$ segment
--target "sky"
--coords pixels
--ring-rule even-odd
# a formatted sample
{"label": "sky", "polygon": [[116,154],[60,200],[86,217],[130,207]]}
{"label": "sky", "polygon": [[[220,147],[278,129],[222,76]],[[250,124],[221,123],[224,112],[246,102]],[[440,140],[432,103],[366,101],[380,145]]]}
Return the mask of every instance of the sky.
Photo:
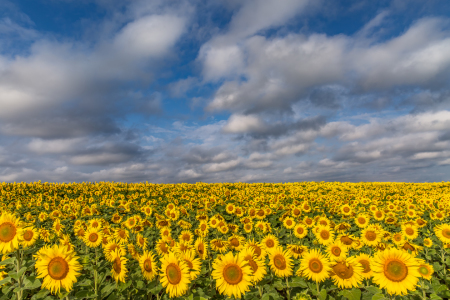
{"label": "sky", "polygon": [[216,0],[145,0],[0,0],[0,182],[98,182],[102,181],[167,183],[224,182],[290,182],[313,181],[340,182],[440,182],[450,180],[450,5],[447,0],[379,0]]}

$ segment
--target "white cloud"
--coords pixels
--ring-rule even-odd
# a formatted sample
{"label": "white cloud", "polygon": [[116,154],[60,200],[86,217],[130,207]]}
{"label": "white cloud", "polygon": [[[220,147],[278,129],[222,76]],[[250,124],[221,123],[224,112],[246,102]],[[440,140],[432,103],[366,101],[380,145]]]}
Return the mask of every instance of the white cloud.
{"label": "white cloud", "polygon": [[238,133],[257,132],[263,130],[266,126],[264,122],[258,116],[250,115],[232,115],[227,122],[223,128],[223,132],[228,133]]}
{"label": "white cloud", "polygon": [[233,160],[226,162],[219,163],[205,164],[203,167],[203,171],[209,173],[221,172],[224,171],[229,170],[236,167],[241,163],[241,158]]}

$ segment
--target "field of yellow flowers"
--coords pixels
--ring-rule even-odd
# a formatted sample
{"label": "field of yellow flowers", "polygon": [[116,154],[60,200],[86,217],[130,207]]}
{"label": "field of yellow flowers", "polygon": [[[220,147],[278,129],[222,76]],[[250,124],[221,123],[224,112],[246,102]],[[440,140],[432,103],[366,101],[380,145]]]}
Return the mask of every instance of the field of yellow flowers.
{"label": "field of yellow flowers", "polygon": [[0,300],[8,299],[109,299],[240,299],[252,300],[303,299],[335,300],[429,299],[450,299],[450,183],[343,183],[311,182],[285,183],[154,184],[146,183],[134,184],[105,182],[62,184],[34,182],[34,183],[0,183]]}

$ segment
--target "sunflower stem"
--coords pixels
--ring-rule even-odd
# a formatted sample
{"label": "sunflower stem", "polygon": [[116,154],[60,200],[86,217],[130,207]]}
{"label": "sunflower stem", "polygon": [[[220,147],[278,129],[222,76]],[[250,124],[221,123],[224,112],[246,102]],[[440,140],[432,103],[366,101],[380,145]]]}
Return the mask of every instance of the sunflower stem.
{"label": "sunflower stem", "polygon": [[[19,249],[17,249],[16,254],[17,263],[16,264],[17,273],[18,273],[22,266],[22,257]],[[22,289],[23,275],[18,278],[19,290],[17,293],[17,300],[22,300],[22,293],[23,293]]]}
{"label": "sunflower stem", "polygon": [[317,295],[318,300],[319,298],[320,291],[319,288],[319,283],[320,282],[316,281]]}
{"label": "sunflower stem", "polygon": [[420,280],[420,284],[422,291],[422,299],[425,300],[426,300],[426,296],[425,287],[423,280]]}
{"label": "sunflower stem", "polygon": [[286,278],[287,289],[287,293],[288,299],[289,300],[291,299],[290,294],[290,289],[288,281],[288,277],[284,277]]}
{"label": "sunflower stem", "polygon": [[95,294],[97,295],[96,298],[99,299],[99,295],[97,294],[98,292],[98,279],[97,262],[98,264],[97,259],[98,261],[97,252],[97,247],[95,247],[95,265],[94,274],[95,290]]}

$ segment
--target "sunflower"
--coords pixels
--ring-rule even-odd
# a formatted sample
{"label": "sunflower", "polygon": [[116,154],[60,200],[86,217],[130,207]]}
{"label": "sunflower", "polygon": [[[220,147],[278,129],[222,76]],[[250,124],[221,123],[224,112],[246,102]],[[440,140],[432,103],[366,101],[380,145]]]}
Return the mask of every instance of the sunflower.
{"label": "sunflower", "polygon": [[198,228],[201,236],[206,237],[208,234],[209,226],[207,222],[206,221],[202,221],[202,223],[201,221]]}
{"label": "sunflower", "polygon": [[97,247],[102,243],[103,233],[103,232],[98,230],[98,229],[90,227],[86,230],[83,241],[88,246],[92,248],[96,248]]}
{"label": "sunflower", "polygon": [[121,250],[117,247],[115,250],[111,252],[112,261],[113,265],[111,272],[116,282],[125,282],[126,275],[128,271],[126,267],[126,262],[127,264],[128,259],[121,255]]}
{"label": "sunflower", "polygon": [[228,214],[232,214],[233,213],[235,209],[235,205],[231,203],[229,204],[227,204],[226,207],[226,211]]}
{"label": "sunflower", "polygon": [[181,241],[183,242],[177,242],[175,246],[173,247],[173,251],[178,254],[184,253],[184,252],[188,251],[193,250],[193,246],[191,244]]}
{"label": "sunflower", "polygon": [[54,222],[52,227],[57,236],[60,236],[62,233],[62,231],[65,226],[61,224],[61,220],[57,218]]}
{"label": "sunflower", "polygon": [[239,251],[243,249],[245,243],[245,238],[241,236],[235,234],[228,238],[228,245],[231,250],[234,250]]}
{"label": "sunflower", "polygon": [[116,228],[113,235],[117,242],[121,243],[125,243],[124,244],[128,242],[129,233],[128,230],[121,228]]}
{"label": "sunflower", "polygon": [[380,221],[382,221],[385,217],[385,213],[382,211],[377,209],[377,210],[373,212],[373,216],[375,220]]}
{"label": "sunflower", "polygon": [[361,283],[363,279],[362,273],[364,269],[358,261],[353,256],[348,258],[341,258],[331,265],[332,270],[331,275],[331,279],[333,280],[334,284],[341,288],[340,289],[357,287]]}
{"label": "sunflower", "polygon": [[293,218],[292,217],[288,217],[284,219],[283,224],[286,229],[290,229],[294,228],[294,227],[296,224]]}
{"label": "sunflower", "polygon": [[432,265],[426,263],[424,260],[415,258],[419,264],[418,271],[421,277],[427,280],[431,280],[432,278],[432,274],[434,273],[434,269]]}
{"label": "sunflower", "polygon": [[360,228],[365,228],[369,225],[370,217],[365,214],[359,214],[355,217],[354,221],[356,225]]}
{"label": "sunflower", "polygon": [[247,233],[251,233],[253,229],[253,224],[251,223],[247,223],[242,227],[244,227],[244,231]]}
{"label": "sunflower", "polygon": [[23,233],[21,241],[21,243],[23,246],[24,247],[29,247],[33,245],[37,240],[39,236],[39,232],[33,227],[31,226],[23,229]]}
{"label": "sunflower", "polygon": [[342,205],[340,209],[341,213],[345,216],[349,216],[352,215],[353,211],[352,207],[347,204],[343,204],[345,205]]}
{"label": "sunflower", "polygon": [[336,241],[337,240],[341,242],[345,245],[350,248],[354,248],[355,244],[355,241],[358,239],[352,235],[344,234],[340,234],[340,235],[336,237]]}
{"label": "sunflower", "polygon": [[192,244],[194,240],[194,237],[191,231],[187,230],[183,230],[179,236],[179,240],[187,243]]}
{"label": "sunflower", "polygon": [[206,242],[201,238],[198,238],[195,243],[194,246],[196,252],[200,259],[205,260],[208,255],[208,246]]}
{"label": "sunflower", "polygon": [[403,251],[408,251],[412,252],[415,256],[418,255],[419,251],[420,251],[424,248],[420,246],[412,243],[412,242],[405,241],[401,246],[400,244],[400,249],[405,250]]}
{"label": "sunflower", "polygon": [[418,237],[418,230],[417,226],[412,225],[408,224],[409,225],[403,225],[401,226],[402,232],[406,239],[411,240],[413,240]]}
{"label": "sunflower", "polygon": [[269,257],[269,264],[271,269],[277,277],[287,277],[291,276],[293,272],[292,267],[292,258],[291,260],[292,255],[289,250],[283,250],[283,247],[277,246],[270,252]]}
{"label": "sunflower", "polygon": [[255,254],[257,259],[260,259],[265,260],[267,253],[265,249],[262,244],[257,242],[252,239],[250,240],[248,240],[245,247],[253,249],[254,253]]}
{"label": "sunflower", "polygon": [[386,288],[388,294],[403,295],[408,294],[408,290],[414,291],[420,275],[418,268],[419,265],[416,259],[409,253],[393,248],[377,252],[373,258],[371,267],[373,272],[373,282],[377,284],[382,288]]}
{"label": "sunflower", "polygon": [[79,272],[82,268],[81,264],[78,262],[78,258],[74,251],[68,251],[65,246],[52,245],[54,246],[43,247],[36,255],[37,260],[35,266],[38,274],[37,278],[43,278],[42,287],[48,289],[55,294],[60,292],[61,286],[68,292],[72,291],[73,283],[77,282],[77,278],[80,274]]}
{"label": "sunflower", "polygon": [[232,252],[228,252],[227,254],[219,257],[214,260],[213,265],[212,277],[216,280],[216,287],[220,294],[224,294],[229,297],[233,296],[237,298],[241,298],[241,295],[248,291],[251,284],[252,276],[252,268],[247,263],[242,256],[233,256]]}
{"label": "sunflower", "polygon": [[189,278],[190,278],[188,265],[182,260],[178,259],[173,252],[169,252],[169,254],[165,255],[161,258],[160,279],[162,286],[166,288],[166,293],[168,293],[171,298],[176,297],[182,296],[187,292],[190,281]]}
{"label": "sunflower", "polygon": [[361,264],[363,268],[361,275],[363,278],[368,279],[372,277],[371,262],[372,258],[368,255],[364,253],[361,253],[357,256],[356,256],[355,260]]}
{"label": "sunflower", "polygon": [[330,263],[327,257],[322,254],[319,249],[313,249],[304,254],[301,260],[300,267],[295,274],[298,276],[304,276],[316,282],[320,282],[325,280],[329,277],[329,273],[331,270]]}
{"label": "sunflower", "polygon": [[275,248],[279,245],[279,241],[278,241],[277,237],[272,234],[268,234],[262,239],[261,244],[265,249],[268,252]]}
{"label": "sunflower", "polygon": [[428,248],[430,248],[433,244],[432,240],[429,238],[425,238],[423,241],[423,245]]}
{"label": "sunflower", "polygon": [[187,265],[189,269],[189,273],[190,279],[191,281],[196,279],[200,273],[201,267],[201,262],[199,258],[195,258],[195,251],[193,250],[188,250],[190,251],[182,252],[179,256],[180,260],[183,260]]}
{"label": "sunflower", "polygon": [[396,233],[391,236],[391,238],[395,245],[399,245],[404,243],[405,241],[405,236],[400,232]]}
{"label": "sunflower", "polygon": [[102,219],[98,218],[94,218],[94,219],[89,220],[88,224],[90,225],[88,226],[98,229],[102,229]]}
{"label": "sunflower", "polygon": [[342,259],[346,259],[348,251],[348,247],[338,240],[337,240],[327,246],[326,251],[327,254],[331,261],[337,261]]}
{"label": "sunflower", "polygon": [[256,256],[253,248],[249,248],[248,247],[244,248],[240,251],[239,256],[244,258],[244,259],[251,268],[253,274],[250,280],[254,283],[256,283],[260,281],[264,278],[267,273],[266,266],[263,260],[261,259],[256,258]]}
{"label": "sunflower", "polygon": [[19,243],[22,236],[23,229],[21,224],[20,219],[16,218],[14,215],[4,211],[0,217],[0,253],[5,254],[12,252],[19,247]]}
{"label": "sunflower", "polygon": [[299,245],[289,244],[288,243],[287,248],[291,253],[292,255],[295,259],[303,257],[303,256],[306,252],[308,248],[305,246]]}
{"label": "sunflower", "polygon": [[329,229],[328,227],[319,225],[316,228],[315,226],[314,232],[319,243],[326,246],[332,243],[334,239],[334,232]]}
{"label": "sunflower", "polygon": [[314,225],[314,220],[311,218],[307,216],[306,215],[303,219],[303,223],[309,228],[312,228]]}
{"label": "sunflower", "polygon": [[139,263],[143,275],[148,281],[152,281],[157,275],[158,268],[156,264],[155,263],[155,259],[154,255],[151,251],[145,250],[143,254],[142,254],[139,259]]}
{"label": "sunflower", "polygon": [[210,241],[210,245],[212,250],[218,252],[223,253],[227,251],[228,249],[228,241],[224,240],[216,239],[214,239]]}
{"label": "sunflower", "polygon": [[116,213],[112,216],[111,221],[112,221],[117,224],[121,223],[119,222],[122,221],[122,216],[117,213]]}
{"label": "sunflower", "polygon": [[[449,244],[450,242],[450,224],[440,224],[434,228],[434,231],[437,237],[445,244]],[[2,226],[1,224],[0,227]]]}
{"label": "sunflower", "polygon": [[381,241],[382,235],[379,230],[375,227],[371,225],[367,227],[361,231],[361,238],[365,245],[376,247]]}
{"label": "sunflower", "polygon": [[119,249],[119,255],[121,256],[125,256],[127,252],[125,247],[124,244],[117,243],[117,242],[113,240],[109,242],[103,247],[103,250],[105,257],[108,261],[113,262],[114,258],[113,256],[113,252],[117,249]]}
{"label": "sunflower", "polygon": [[294,227],[294,234],[297,238],[301,239],[305,237],[308,233],[308,230],[306,226],[300,223]]}
{"label": "sunflower", "polygon": [[170,248],[165,239],[159,239],[156,243],[156,247],[155,247],[157,252],[159,256],[163,256],[164,255],[169,254]]}
{"label": "sunflower", "polygon": [[351,227],[351,225],[349,223],[344,222],[337,224],[334,228],[334,230],[338,232],[339,233],[343,233],[350,229]]}

